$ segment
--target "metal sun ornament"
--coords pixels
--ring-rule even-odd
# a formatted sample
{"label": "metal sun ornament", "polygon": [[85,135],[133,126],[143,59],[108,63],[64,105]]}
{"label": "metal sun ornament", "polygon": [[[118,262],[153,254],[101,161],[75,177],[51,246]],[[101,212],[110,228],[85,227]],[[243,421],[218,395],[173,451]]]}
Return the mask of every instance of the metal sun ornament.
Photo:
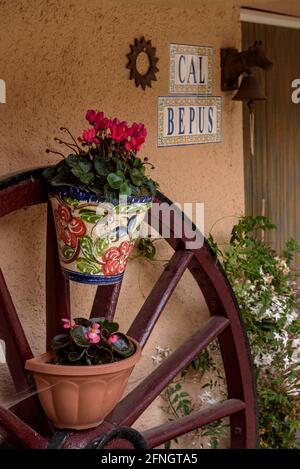
{"label": "metal sun ornament", "polygon": [[[130,79],[134,79],[136,87],[141,86],[144,91],[147,86],[151,87],[151,81],[157,81],[156,74],[159,70],[156,65],[159,59],[156,56],[156,48],[152,47],[151,40],[146,41],[144,37],[140,39],[135,38],[134,43],[130,45],[131,52],[127,54],[129,61],[126,67],[130,69]],[[148,70],[144,74],[139,71],[137,65],[137,61],[138,57],[141,53],[145,53],[148,57],[149,65]]]}

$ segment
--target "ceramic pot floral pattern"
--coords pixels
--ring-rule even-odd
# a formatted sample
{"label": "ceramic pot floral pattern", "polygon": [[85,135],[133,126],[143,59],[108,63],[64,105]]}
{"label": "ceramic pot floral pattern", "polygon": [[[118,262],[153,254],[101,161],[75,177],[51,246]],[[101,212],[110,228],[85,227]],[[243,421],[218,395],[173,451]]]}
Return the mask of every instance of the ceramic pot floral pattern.
{"label": "ceramic pot floral pattern", "polygon": [[129,257],[139,233],[141,223],[151,205],[152,197],[128,197],[127,201],[114,205],[105,201],[103,197],[98,197],[94,194],[76,187],[53,187],[49,196],[52,204],[61,266],[64,274],[67,278],[81,283],[104,284],[112,284],[120,282],[128,262]]}

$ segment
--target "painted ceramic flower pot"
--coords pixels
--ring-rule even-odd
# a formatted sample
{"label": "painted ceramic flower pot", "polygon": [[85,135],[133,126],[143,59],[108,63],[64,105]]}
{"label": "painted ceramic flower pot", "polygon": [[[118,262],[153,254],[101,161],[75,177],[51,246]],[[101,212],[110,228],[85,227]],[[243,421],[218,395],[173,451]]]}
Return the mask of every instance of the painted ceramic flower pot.
{"label": "painted ceramic flower pot", "polygon": [[130,357],[114,363],[100,365],[84,366],[59,365],[48,363],[52,356],[50,352],[26,361],[25,368],[33,373],[39,397],[41,404],[47,416],[57,428],[67,428],[79,430],[95,427],[101,423],[105,417],[112,411],[123,395],[130,375],[135,365],[141,357],[141,346],[131,338],[136,348],[135,353]]}
{"label": "painted ceramic flower pot", "polygon": [[49,193],[54,215],[61,267],[64,275],[71,280],[82,283],[95,284],[114,284],[121,281],[131,252],[139,233],[141,223],[151,205],[152,196],[138,197],[131,196],[117,205],[107,202],[104,198],[77,187],[69,186],[57,186],[50,189]]}

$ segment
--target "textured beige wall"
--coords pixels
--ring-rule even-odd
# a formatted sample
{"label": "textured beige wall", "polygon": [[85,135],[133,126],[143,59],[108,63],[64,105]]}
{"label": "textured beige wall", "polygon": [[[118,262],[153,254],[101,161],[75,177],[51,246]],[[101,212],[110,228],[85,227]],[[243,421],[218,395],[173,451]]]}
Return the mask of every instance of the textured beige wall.
{"label": "textured beige wall", "polygon": [[[55,162],[55,158],[48,157],[44,152],[61,125],[67,125],[77,136],[85,124],[84,117],[86,109],[94,108],[130,121],[136,120],[144,122],[150,132],[142,155],[148,155],[156,168],[153,177],[159,180],[162,191],[172,199],[181,202],[204,202],[206,232],[216,219],[243,212],[243,169],[241,105],[230,100],[230,94],[224,94],[222,104],[222,143],[199,146],[158,149],[156,145],[157,113],[157,96],[168,94],[168,46],[170,42],[210,45],[214,47],[213,95],[220,95],[219,48],[229,46],[240,46],[239,1],[205,1],[187,2],[187,8],[177,7],[185,2],[93,0],[0,0],[1,29],[0,52],[1,74],[7,85],[7,104],[0,107],[0,174]],[[44,293],[45,211],[43,207],[35,207],[16,214],[11,214],[0,221],[0,263],[15,303],[35,353],[43,352],[44,346]],[[132,379],[132,385],[153,368],[151,356],[156,345],[175,347],[206,317],[206,310],[200,294],[187,273],[172,298],[145,350],[143,364],[138,367]],[[162,263],[153,264],[132,261],[126,274],[117,316],[123,328],[127,328],[162,267]],[[128,76],[126,55],[134,38],[143,35],[157,48],[159,72],[151,90],[137,89]],[[74,314],[88,314],[95,288],[75,285],[72,289]],[[2,401],[11,398],[11,386],[3,364],[0,386]],[[158,403],[140,424],[145,427],[163,418]],[[220,240],[227,236],[233,220],[226,217],[214,230]],[[165,259],[168,255],[168,249],[162,245],[159,258]],[[185,325],[178,327],[183,316]]]}

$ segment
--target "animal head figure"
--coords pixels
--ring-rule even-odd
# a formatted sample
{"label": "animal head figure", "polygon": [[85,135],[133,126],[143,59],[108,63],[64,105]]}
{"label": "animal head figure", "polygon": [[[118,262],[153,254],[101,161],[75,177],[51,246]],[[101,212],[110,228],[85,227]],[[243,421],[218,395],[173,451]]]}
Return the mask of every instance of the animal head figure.
{"label": "animal head figure", "polygon": [[264,51],[262,47],[262,41],[255,41],[253,45],[249,47],[247,51],[243,53],[245,58],[246,63],[248,67],[257,67],[261,68],[266,71],[272,68],[272,63],[266,56]]}
{"label": "animal head figure", "polygon": [[250,73],[252,67],[259,67],[266,71],[272,68],[272,63],[266,56],[262,46],[262,41],[255,41],[254,44],[244,51],[239,52],[235,49],[231,48],[223,49],[221,50],[222,82],[222,90],[233,90],[238,88],[238,83],[237,81],[239,76],[244,73]]}

